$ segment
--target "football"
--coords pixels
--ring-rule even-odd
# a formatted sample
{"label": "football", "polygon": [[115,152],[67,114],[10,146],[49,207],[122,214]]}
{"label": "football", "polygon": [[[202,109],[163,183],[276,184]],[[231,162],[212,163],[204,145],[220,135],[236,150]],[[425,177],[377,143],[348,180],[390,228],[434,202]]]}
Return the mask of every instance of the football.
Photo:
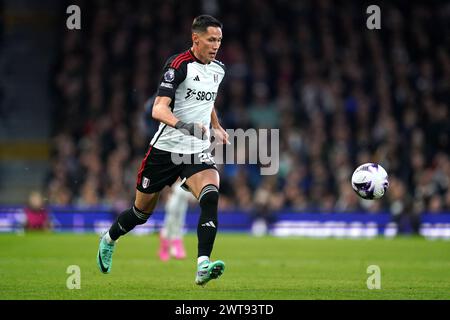
{"label": "football", "polygon": [[389,185],[388,179],[388,175],[386,171],[383,167],[378,164],[374,163],[366,163],[359,166],[353,173],[351,181],[353,190],[357,193],[357,195],[364,199],[380,199],[385,193]]}

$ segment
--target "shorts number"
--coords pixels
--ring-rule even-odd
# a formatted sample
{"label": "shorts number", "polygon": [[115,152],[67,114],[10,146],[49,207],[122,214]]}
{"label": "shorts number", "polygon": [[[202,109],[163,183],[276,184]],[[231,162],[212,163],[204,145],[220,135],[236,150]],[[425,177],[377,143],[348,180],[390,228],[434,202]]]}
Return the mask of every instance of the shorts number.
{"label": "shorts number", "polygon": [[199,159],[202,163],[211,164],[213,164],[214,166],[215,162],[213,156],[212,157],[211,153],[199,153],[198,155]]}

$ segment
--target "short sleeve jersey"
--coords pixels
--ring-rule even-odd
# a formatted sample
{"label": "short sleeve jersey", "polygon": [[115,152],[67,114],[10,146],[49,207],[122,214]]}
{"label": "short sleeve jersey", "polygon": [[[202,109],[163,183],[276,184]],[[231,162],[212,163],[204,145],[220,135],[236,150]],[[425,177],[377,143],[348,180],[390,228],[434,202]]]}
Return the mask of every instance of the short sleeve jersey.
{"label": "short sleeve jersey", "polygon": [[[187,123],[199,123],[204,125],[208,130],[207,134],[209,137],[211,114],[220,84],[225,76],[225,67],[221,62],[214,60],[208,64],[204,64],[195,57],[190,49],[180,54],[175,55],[169,58],[165,64],[157,93],[157,96],[166,96],[172,99],[170,106],[173,113],[178,119]],[[158,130],[154,135],[150,143],[156,148],[173,153],[189,154],[201,152],[209,148],[210,144],[209,139],[203,140],[184,134],[178,130],[163,123],[160,123]]]}

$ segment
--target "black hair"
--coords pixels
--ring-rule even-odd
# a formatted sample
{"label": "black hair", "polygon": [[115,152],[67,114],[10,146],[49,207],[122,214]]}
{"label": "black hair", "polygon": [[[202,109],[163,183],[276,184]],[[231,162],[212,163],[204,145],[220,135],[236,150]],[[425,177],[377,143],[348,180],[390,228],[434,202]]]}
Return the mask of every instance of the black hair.
{"label": "black hair", "polygon": [[200,15],[195,18],[192,25],[192,32],[206,32],[208,27],[218,27],[222,29],[222,24],[220,21],[213,17],[209,15]]}

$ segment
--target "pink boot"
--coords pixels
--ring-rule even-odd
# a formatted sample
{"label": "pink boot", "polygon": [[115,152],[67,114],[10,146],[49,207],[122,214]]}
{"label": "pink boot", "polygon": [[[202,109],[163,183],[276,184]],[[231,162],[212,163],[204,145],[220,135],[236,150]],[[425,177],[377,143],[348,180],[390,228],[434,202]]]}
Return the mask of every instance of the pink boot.
{"label": "pink boot", "polygon": [[182,259],[186,258],[186,254],[184,246],[182,239],[173,239],[171,243],[171,254],[177,259]]}
{"label": "pink boot", "polygon": [[170,241],[162,236],[163,235],[160,235],[160,239],[159,256],[160,260],[164,261],[168,261],[170,259],[170,255],[169,251],[170,247]]}

